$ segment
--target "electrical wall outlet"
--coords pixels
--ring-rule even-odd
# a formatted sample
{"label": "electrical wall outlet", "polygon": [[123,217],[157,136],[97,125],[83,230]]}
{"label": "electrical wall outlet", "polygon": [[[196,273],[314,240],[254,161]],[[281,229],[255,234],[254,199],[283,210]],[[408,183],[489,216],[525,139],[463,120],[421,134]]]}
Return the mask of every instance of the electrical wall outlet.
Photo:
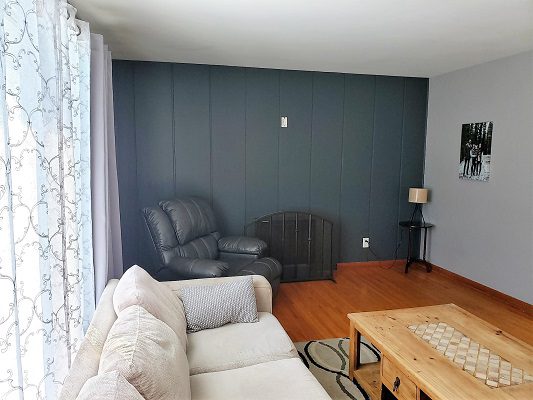
{"label": "electrical wall outlet", "polygon": [[362,240],[362,247],[365,248],[369,248],[369,238],[367,237],[363,237]]}
{"label": "electrical wall outlet", "polygon": [[281,128],[287,128],[288,126],[288,117],[286,116],[281,116]]}

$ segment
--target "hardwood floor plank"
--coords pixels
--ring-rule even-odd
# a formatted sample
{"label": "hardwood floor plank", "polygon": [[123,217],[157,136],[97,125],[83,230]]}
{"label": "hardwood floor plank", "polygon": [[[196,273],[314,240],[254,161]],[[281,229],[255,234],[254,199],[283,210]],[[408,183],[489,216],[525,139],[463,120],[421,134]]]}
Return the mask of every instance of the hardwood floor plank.
{"label": "hardwood floor plank", "polygon": [[372,311],[453,303],[497,326],[528,343],[533,343],[533,321],[531,310],[523,311],[465,283],[454,279],[437,269],[430,273],[426,273],[424,267],[416,265],[411,268],[408,274],[404,274],[403,265],[397,263],[393,267],[373,264],[353,266],[339,265],[335,277],[337,282],[327,281],[288,283],[281,284],[278,296],[274,305],[274,313],[288,333],[293,341],[301,341],[339,337],[347,337],[349,333],[349,323],[346,315],[351,312]]}

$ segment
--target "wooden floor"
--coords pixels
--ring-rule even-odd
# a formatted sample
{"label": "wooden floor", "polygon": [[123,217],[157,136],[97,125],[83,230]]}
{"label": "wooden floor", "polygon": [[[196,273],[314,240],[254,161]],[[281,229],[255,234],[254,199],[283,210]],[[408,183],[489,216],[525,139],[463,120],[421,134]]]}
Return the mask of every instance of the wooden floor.
{"label": "wooden floor", "polygon": [[351,312],[370,311],[454,303],[528,343],[533,344],[533,317],[487,294],[460,281],[451,278],[438,270],[428,273],[420,266],[416,265],[411,268],[408,274],[404,274],[402,265],[398,263],[393,268],[373,265],[339,266],[335,276],[337,283],[330,281],[319,281],[281,284],[274,306],[274,313],[294,342],[348,336],[348,321],[346,315]]}

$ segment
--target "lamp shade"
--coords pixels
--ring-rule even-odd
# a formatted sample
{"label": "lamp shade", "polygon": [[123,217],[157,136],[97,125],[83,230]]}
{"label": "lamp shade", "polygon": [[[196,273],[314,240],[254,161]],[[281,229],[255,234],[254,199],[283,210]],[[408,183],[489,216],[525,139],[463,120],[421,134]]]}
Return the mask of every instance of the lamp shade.
{"label": "lamp shade", "polygon": [[428,195],[428,189],[422,188],[410,188],[409,191],[409,202],[412,203],[417,203],[422,204],[427,203]]}

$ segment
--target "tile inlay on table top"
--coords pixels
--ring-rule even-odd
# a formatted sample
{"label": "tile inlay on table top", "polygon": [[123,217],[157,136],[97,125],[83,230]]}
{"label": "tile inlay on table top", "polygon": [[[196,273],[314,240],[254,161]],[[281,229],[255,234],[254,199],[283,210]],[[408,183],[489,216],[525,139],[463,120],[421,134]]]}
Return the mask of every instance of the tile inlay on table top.
{"label": "tile inlay on table top", "polygon": [[439,352],[464,370],[483,382],[489,387],[494,388],[533,382],[533,376],[531,372],[515,367],[508,361],[493,352],[489,349],[472,340],[456,329],[452,326],[443,322],[438,323],[424,324],[417,324],[409,325],[408,328],[416,335],[428,343]]}

